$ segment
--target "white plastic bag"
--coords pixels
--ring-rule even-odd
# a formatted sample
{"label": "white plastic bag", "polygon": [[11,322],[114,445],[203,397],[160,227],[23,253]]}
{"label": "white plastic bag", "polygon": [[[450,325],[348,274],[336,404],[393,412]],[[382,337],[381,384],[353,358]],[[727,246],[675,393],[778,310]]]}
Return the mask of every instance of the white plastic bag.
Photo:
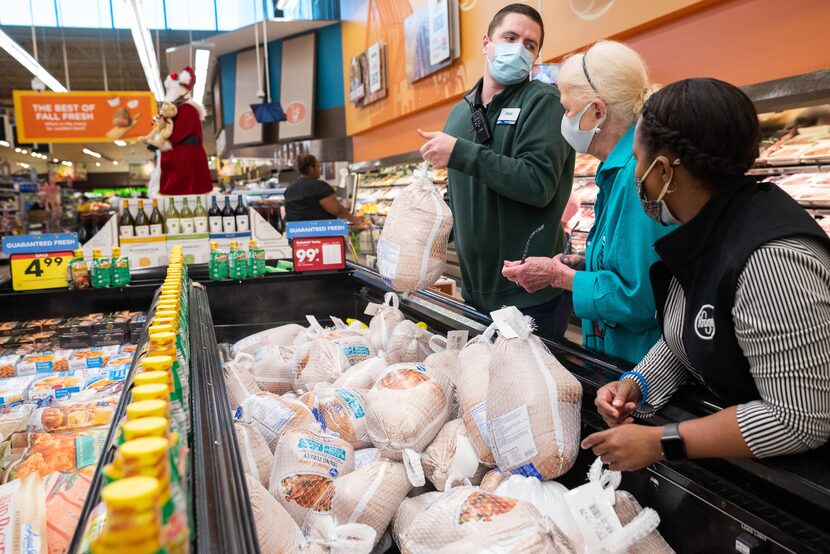
{"label": "white plastic bag", "polygon": [[376,310],[370,322],[367,336],[372,346],[377,352],[386,351],[389,339],[396,326],[406,318],[399,308],[400,301],[398,295],[392,292],[388,292],[385,296],[384,304],[380,305],[374,305]]}
{"label": "white plastic bag", "polygon": [[409,362],[423,362],[433,351],[429,344],[433,335],[423,327],[409,320],[404,320],[396,326],[389,338],[387,347],[384,351],[386,361],[390,364]]}
{"label": "white plastic bag", "polygon": [[582,387],[578,380],[559,363],[538,337],[532,334],[532,320],[523,316],[514,306],[491,314],[499,332],[489,366],[490,378],[486,409],[486,416],[494,456],[500,470],[543,479],[553,479],[567,472],[576,460],[579,450]]}
{"label": "white plastic bag", "polygon": [[425,450],[420,459],[426,477],[434,485],[437,490],[442,491],[459,484],[476,485],[480,482],[486,471],[485,467],[480,465],[478,456],[471,442],[467,437],[465,428],[460,418],[446,423],[433,441]]}
{"label": "white plastic bag", "polygon": [[377,247],[379,272],[397,291],[412,291],[430,287],[436,283],[444,271],[446,263],[448,242],[453,223],[452,213],[429,177],[425,167],[415,172],[414,182],[402,190],[394,200],[385,221]]}

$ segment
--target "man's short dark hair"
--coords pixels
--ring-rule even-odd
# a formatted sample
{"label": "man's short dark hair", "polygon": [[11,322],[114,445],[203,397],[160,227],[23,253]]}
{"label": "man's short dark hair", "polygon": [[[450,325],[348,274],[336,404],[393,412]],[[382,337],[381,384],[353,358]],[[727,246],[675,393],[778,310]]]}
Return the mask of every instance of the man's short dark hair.
{"label": "man's short dark hair", "polygon": [[308,154],[297,156],[296,165],[297,169],[301,175],[308,175],[310,171],[318,162],[317,158],[315,156]]}
{"label": "man's short dark hair", "polygon": [[541,16],[537,10],[528,5],[520,3],[513,3],[503,8],[496,13],[488,26],[487,35],[492,39],[495,31],[501,24],[506,16],[511,13],[514,13],[526,16],[538,24],[541,29],[541,34],[539,47],[540,49],[544,40],[544,24]]}

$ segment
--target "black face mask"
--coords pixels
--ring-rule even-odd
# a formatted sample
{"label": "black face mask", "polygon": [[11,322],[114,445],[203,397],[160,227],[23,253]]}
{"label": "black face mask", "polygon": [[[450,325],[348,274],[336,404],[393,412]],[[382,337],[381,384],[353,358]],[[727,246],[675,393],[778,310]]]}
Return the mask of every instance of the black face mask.
{"label": "black face mask", "polygon": [[485,115],[484,110],[479,107],[473,107],[472,110],[471,120],[476,134],[476,139],[478,143],[484,144],[488,142],[492,139],[492,136],[487,119]]}

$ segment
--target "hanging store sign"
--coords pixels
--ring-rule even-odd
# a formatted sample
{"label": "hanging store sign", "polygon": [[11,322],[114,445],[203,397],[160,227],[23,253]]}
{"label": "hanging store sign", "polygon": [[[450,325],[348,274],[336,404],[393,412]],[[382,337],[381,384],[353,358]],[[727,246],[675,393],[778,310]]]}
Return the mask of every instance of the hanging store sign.
{"label": "hanging store sign", "polygon": [[94,91],[62,93],[15,90],[13,94],[18,135],[20,143],[63,143],[108,142],[116,140],[134,140],[149,133],[152,129],[152,120],[157,112],[157,104],[152,92],[136,91]]}

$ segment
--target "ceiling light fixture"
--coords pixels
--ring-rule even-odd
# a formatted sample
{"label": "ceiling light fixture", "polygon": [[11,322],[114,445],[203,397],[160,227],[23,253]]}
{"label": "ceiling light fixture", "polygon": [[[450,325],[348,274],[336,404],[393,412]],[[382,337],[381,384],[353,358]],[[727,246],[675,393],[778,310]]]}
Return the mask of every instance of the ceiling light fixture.
{"label": "ceiling light fixture", "polygon": [[204,95],[205,91],[211,52],[206,49],[197,49],[195,53],[195,84],[193,90],[193,100],[199,104],[203,104]]}
{"label": "ceiling light fixture", "polygon": [[120,147],[123,147],[127,145],[127,142],[123,140],[119,139],[114,141],[114,144]]}
{"label": "ceiling light fixture", "polygon": [[72,167],[72,162],[68,161],[62,161],[61,164],[68,167]]}
{"label": "ceiling light fixture", "polygon": [[52,161],[54,163],[59,163],[59,160],[57,158],[53,158]]}
{"label": "ceiling light fixture", "polygon": [[0,47],[14,58],[53,91],[58,92],[67,92],[67,89],[15,41],[0,29]]}
{"label": "ceiling light fixture", "polygon": [[144,18],[145,11],[142,0],[124,0],[127,5],[128,18],[133,39],[150,89],[158,101],[162,101],[164,97],[164,90],[160,76],[159,67],[148,26]]}
{"label": "ceiling light fixture", "polygon": [[91,150],[87,148],[83,148],[82,151],[84,153],[95,158],[99,159],[103,156],[99,153]]}
{"label": "ceiling light fixture", "polygon": [[101,162],[97,162],[95,163],[96,167],[101,167]]}
{"label": "ceiling light fixture", "polygon": [[26,149],[22,149],[21,148],[20,153],[24,154],[28,154],[28,150]]}
{"label": "ceiling light fixture", "polygon": [[112,163],[114,166],[118,166],[119,164],[120,163],[116,160],[113,160]]}
{"label": "ceiling light fixture", "polygon": [[4,140],[0,140],[0,146],[9,147],[11,146],[10,143]]}

